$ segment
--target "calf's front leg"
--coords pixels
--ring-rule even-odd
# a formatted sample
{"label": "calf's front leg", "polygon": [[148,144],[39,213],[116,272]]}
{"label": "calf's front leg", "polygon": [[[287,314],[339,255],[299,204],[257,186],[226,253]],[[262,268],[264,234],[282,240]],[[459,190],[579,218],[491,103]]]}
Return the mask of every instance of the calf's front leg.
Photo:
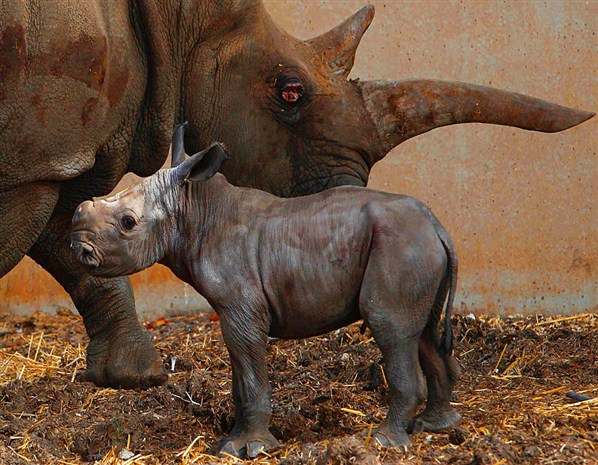
{"label": "calf's front leg", "polygon": [[257,318],[249,318],[246,312],[227,311],[219,312],[223,335],[230,356],[233,374],[233,383],[232,390],[235,413],[235,424],[230,434],[219,441],[218,447],[220,452],[224,452],[241,458],[245,456],[253,458],[265,451],[278,447],[279,443],[270,432],[268,428],[271,416],[271,390],[268,378],[265,356],[268,330],[268,325]]}

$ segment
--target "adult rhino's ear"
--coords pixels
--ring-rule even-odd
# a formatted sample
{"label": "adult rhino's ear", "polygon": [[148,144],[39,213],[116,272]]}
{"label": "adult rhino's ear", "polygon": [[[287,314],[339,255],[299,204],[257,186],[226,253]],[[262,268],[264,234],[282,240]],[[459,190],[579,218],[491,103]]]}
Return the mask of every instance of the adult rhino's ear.
{"label": "adult rhino's ear", "polygon": [[207,149],[194,155],[179,165],[176,169],[177,175],[181,183],[192,181],[205,181],[212,177],[220,168],[223,162],[229,158],[224,146],[222,143],[216,142]]}
{"label": "adult rhino's ear", "polygon": [[173,168],[179,166],[185,159],[184,134],[185,126],[187,125],[187,121],[183,123],[178,125],[175,128],[172,139],[171,156],[172,160],[171,167]]}

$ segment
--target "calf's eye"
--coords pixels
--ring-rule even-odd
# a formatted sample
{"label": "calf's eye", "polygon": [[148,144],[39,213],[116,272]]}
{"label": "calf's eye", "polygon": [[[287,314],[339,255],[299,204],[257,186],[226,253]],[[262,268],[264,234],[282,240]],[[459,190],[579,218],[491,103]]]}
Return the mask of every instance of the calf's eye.
{"label": "calf's eye", "polygon": [[122,217],[121,222],[122,225],[125,230],[131,230],[135,227],[136,223],[135,219],[131,216],[130,215],[126,215]]}

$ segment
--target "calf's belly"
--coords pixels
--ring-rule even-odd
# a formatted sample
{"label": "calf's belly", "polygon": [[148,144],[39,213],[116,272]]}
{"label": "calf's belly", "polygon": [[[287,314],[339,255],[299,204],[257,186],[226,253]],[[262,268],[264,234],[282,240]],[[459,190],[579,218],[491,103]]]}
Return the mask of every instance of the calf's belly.
{"label": "calf's belly", "polygon": [[361,316],[359,310],[357,296],[348,302],[341,298],[331,302],[309,302],[299,303],[295,306],[290,306],[274,313],[269,333],[270,336],[285,339],[298,339],[321,335],[348,325],[359,320]]}
{"label": "calf's belly", "polygon": [[272,269],[266,276],[264,283],[272,317],[270,336],[288,339],[296,339],[320,335],[347,325],[359,320],[361,316],[358,307],[359,295],[365,270],[365,263],[354,244],[332,244],[321,248],[318,256],[306,254],[289,261],[293,266],[287,265]]}

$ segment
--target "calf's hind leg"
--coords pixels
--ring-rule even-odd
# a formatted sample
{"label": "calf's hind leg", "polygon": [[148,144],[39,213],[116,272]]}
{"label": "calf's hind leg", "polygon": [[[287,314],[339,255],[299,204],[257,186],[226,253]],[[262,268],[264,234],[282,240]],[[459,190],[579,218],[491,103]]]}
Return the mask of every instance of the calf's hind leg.
{"label": "calf's hind leg", "polygon": [[[461,417],[450,404],[453,387],[459,375],[459,367],[457,361],[450,355],[443,356],[440,352],[437,334],[438,317],[432,317],[426,326],[419,343],[419,357],[427,382],[428,397],[425,411],[416,417],[411,428],[413,432],[427,431],[432,432],[438,432],[446,430],[460,423]],[[441,301],[440,306],[440,312],[443,306]]]}
{"label": "calf's hind leg", "polygon": [[[433,299],[433,294],[409,271],[397,270],[396,266],[386,268],[384,261],[389,259],[382,257],[380,264],[370,257],[360,295],[360,307],[363,317],[370,329],[383,355],[386,377],[390,392],[388,416],[374,432],[374,438],[384,447],[408,446],[410,442],[407,431],[418,405],[423,401],[425,388],[418,355],[418,342],[426,323]],[[393,283],[388,283],[388,275],[393,276]]]}

